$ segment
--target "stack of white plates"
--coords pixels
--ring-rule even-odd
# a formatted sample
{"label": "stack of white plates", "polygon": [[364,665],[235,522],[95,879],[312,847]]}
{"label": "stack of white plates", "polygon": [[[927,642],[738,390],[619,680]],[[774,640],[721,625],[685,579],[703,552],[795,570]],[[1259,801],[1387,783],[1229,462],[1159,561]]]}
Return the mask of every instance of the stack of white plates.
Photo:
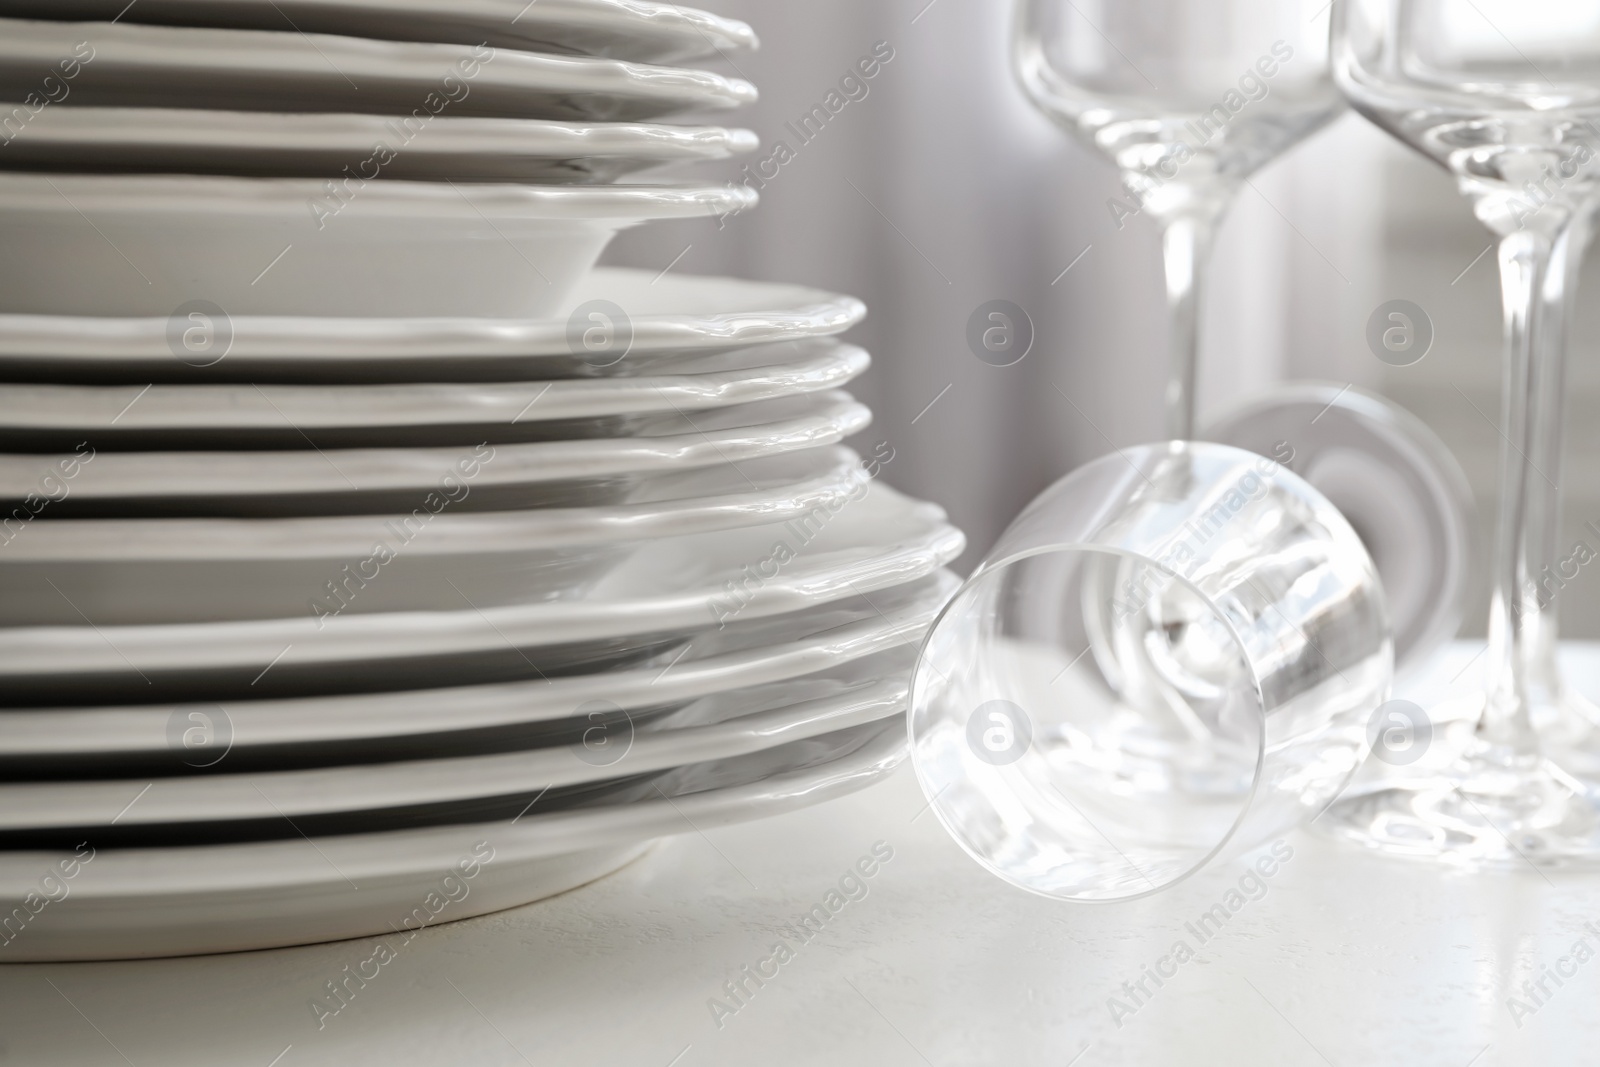
{"label": "stack of white plates", "polygon": [[942,514],[876,482],[892,449],[864,458],[840,444],[871,418],[842,388],[867,368],[867,353],[834,339],[865,313],[857,300],[798,287],[592,268],[609,236],[636,221],[744,209],[752,194],[718,186],[599,184],[651,164],[716,157],[754,145],[745,131],[643,124],[642,119],[745,102],[752,88],[702,71],[654,66],[755,43],[747,26],[671,5],[610,0],[244,0],[0,0],[0,131],[0,493],[0,960],[109,958],[242,949],[409,930],[538,899],[615,870],[659,838],[808,804],[876,780],[900,760],[908,673],[916,642],[954,584],[943,567],[963,545]]}

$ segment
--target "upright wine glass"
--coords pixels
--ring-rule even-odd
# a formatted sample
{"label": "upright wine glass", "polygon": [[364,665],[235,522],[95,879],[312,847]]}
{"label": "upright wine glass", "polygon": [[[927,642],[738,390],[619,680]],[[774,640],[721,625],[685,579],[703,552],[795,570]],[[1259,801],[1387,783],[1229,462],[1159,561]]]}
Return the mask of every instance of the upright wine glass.
{"label": "upright wine glass", "polygon": [[1206,259],[1218,224],[1246,177],[1336,117],[1345,107],[1328,73],[1326,0],[1019,0],[1013,62],[1026,93],[1049,117],[1115,162],[1133,199],[1110,204],[1119,227],[1126,216],[1145,212],[1162,228],[1169,311],[1169,379],[1166,397],[1167,435],[1176,441],[1193,439],[1200,296]]}
{"label": "upright wine glass", "polygon": [[1556,548],[1563,381],[1570,298],[1600,189],[1600,1],[1531,4],[1521,0],[1335,0],[1331,57],[1338,85],[1360,112],[1400,140],[1452,171],[1476,215],[1499,239],[1505,334],[1502,481],[1494,560],[1486,687],[1471,740],[1443,766],[1428,761],[1336,806],[1318,822],[1333,833],[1386,851],[1478,866],[1567,865],[1600,860],[1600,812],[1580,774],[1594,769],[1594,745],[1580,738],[1593,721],[1591,708],[1564,687],[1555,667],[1556,624],[1550,578],[1565,570]]}

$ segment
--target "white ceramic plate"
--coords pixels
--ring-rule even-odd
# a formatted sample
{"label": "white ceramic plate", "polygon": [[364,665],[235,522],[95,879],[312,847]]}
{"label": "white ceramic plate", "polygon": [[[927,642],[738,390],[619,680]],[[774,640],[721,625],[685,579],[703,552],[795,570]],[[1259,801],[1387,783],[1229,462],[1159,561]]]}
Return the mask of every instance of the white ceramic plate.
{"label": "white ceramic plate", "polygon": [[1284,444],[1294,451],[1286,465],[1325,495],[1355,528],[1371,555],[1383,584],[1394,631],[1396,663],[1401,669],[1424,663],[1458,631],[1472,552],[1473,500],[1466,476],[1447,447],[1425,423],[1390,401],[1353,388],[1329,383],[1299,383],[1281,388],[1227,416],[1205,434],[1205,438],[1271,456]]}
{"label": "white ceramic plate", "polygon": [[13,848],[47,838],[95,841],[108,848],[119,834],[130,843],[156,833],[181,834],[186,845],[295,835],[284,819],[313,838],[355,824],[363,831],[387,829],[392,821],[414,826],[416,817],[450,817],[454,802],[487,800],[516,807],[554,791],[658,772],[689,764],[735,757],[905,714],[911,658],[901,655],[778,686],[717,694],[665,718],[636,725],[623,713],[597,709],[583,740],[491,754],[297,769],[136,779],[59,780],[0,783],[0,839]]}
{"label": "white ceramic plate", "polygon": [[0,453],[0,499],[10,515],[19,507],[50,519],[76,517],[353,515],[451,511],[590,506],[626,501],[645,478],[770,457],[833,444],[867,427],[871,412],[842,392],[831,392],[737,406],[707,413],[660,416],[641,421],[627,437],[442,448],[388,448],[275,451],[94,452],[91,444],[65,455]]}
{"label": "white ceramic plate", "polygon": [[699,70],[457,44],[392,42],[325,34],[133,25],[125,21],[77,23],[0,19],[0,93],[10,100],[44,99],[46,76],[67,87],[73,104],[183,108],[199,101],[209,108],[295,112],[326,111],[394,114],[423,120],[433,115],[620,121],[650,119],[675,112],[725,109],[753,103],[758,93],[750,83]]}
{"label": "white ceramic plate", "polygon": [[0,312],[58,315],[165,316],[178,325],[174,356],[202,366],[222,360],[213,323],[232,315],[477,316],[543,316],[558,310],[618,230],[650,220],[719,216],[753,205],[755,192],[741,186],[564,186],[373,181],[343,189],[315,179],[9,173],[0,177]]}
{"label": "white ceramic plate", "polygon": [[0,168],[81,172],[142,172],[337,179],[369,158],[380,144],[396,154],[376,174],[387,179],[604,184],[648,167],[722,159],[757,148],[760,139],[749,130],[626,123],[579,124],[534,120],[439,116],[414,131],[391,116],[131,108],[46,107],[24,125],[6,127],[9,137],[0,153]]}
{"label": "white ceramic plate", "polygon": [[706,57],[715,53],[758,47],[754,31],[744,23],[674,4],[635,0],[441,0],[143,0],[131,6],[124,0],[0,0],[0,15],[37,19],[106,20],[159,24],[327,33],[395,40],[432,41],[584,54],[645,62],[667,63]]}
{"label": "white ceramic plate", "polygon": [[814,451],[661,479],[639,501],[611,507],[294,519],[45,520],[0,550],[0,619],[8,626],[73,625],[87,617],[102,625],[304,617],[327,611],[357,613],[459,609],[469,603],[481,608],[578,597],[644,542],[765,525],[802,518],[849,496],[866,476],[858,456],[846,448]]}
{"label": "white ceramic plate", "polygon": [[[0,628],[0,680],[8,703],[67,702],[83,699],[76,694],[105,691],[148,694],[154,700],[171,689],[204,688],[221,696],[241,688],[268,696],[273,686],[313,686],[334,679],[346,690],[361,684],[403,689],[418,674],[435,679],[421,684],[459,684],[460,677],[439,677],[448,668],[471,671],[476,660],[504,660],[508,651],[533,663],[654,639],[664,644],[740,621],[796,612],[931,576],[965,547],[962,535],[945,521],[944,511],[909,499],[877,483],[858,499],[847,498],[829,513],[776,526],[655,541],[613,570],[582,599],[452,611],[326,615],[209,624],[96,625]],[[262,678],[273,677],[265,692],[257,688]]]}
{"label": "white ceramic plate", "polygon": [[617,418],[695,412],[839,388],[871,366],[866,351],[828,339],[812,339],[687,360],[673,368],[674,374],[623,378],[457,384],[441,383],[304,386],[225,384],[106,386],[0,383],[0,447],[71,450],[82,440],[107,449],[303,447],[308,440],[322,449],[379,445],[457,445],[550,438],[619,437],[643,428],[642,420]]}
{"label": "white ceramic plate", "polygon": [[291,748],[306,753],[416,754],[422,745],[437,752],[444,734],[473,739],[471,751],[500,744],[507,735],[545,737],[558,728],[565,732],[583,709],[617,710],[645,716],[655,709],[675,709],[722,692],[786,683],[916,644],[960,580],[943,573],[861,603],[850,610],[800,613],[778,633],[770,625],[753,634],[734,626],[632,669],[462,687],[212,703],[9,709],[0,718],[0,764],[11,777],[65,776],[71,768],[121,774],[171,774],[189,768],[269,766]]}
{"label": "white ceramic plate", "polygon": [[[185,317],[126,318],[0,315],[0,374],[11,380],[117,381],[139,385],[175,381],[311,382],[515,380],[628,375],[651,369],[651,358],[834,335],[859,324],[867,309],[855,298],[799,286],[618,268],[597,268],[583,279],[556,314],[546,319],[490,320],[475,319],[250,317],[227,315],[212,321]],[[613,345],[593,352],[584,337],[594,323],[580,309],[598,313],[602,302],[615,310]],[[211,339],[191,354],[184,335],[197,328]]]}
{"label": "white ceramic plate", "polygon": [[16,962],[151,957],[267,948],[371,935],[384,938],[392,953],[403,949],[408,930],[512,907],[580,885],[629,862],[653,838],[766,817],[836,798],[880,781],[904,760],[904,730],[896,724],[870,736],[859,747],[810,766],[773,771],[769,752],[743,780],[692,792],[698,784],[665,778],[661,798],[538,814],[486,824],[321,838],[315,844],[299,839],[211,847],[95,850],[86,864],[69,852],[0,852],[0,902],[20,901],[39,890],[40,878],[71,869],[69,904],[47,905],[4,950]]}

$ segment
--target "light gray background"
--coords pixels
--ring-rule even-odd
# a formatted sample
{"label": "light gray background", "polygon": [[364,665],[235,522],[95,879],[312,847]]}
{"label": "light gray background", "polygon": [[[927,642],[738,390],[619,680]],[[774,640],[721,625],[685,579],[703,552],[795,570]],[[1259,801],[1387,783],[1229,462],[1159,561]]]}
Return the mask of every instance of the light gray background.
{"label": "light gray background", "polygon": [[[896,50],[862,102],[850,104],[768,184],[760,208],[721,229],[706,223],[663,225],[626,234],[607,256],[611,263],[809,283],[859,294],[871,307],[871,319],[851,337],[873,351],[877,365],[853,391],[875,408],[878,423],[857,444],[888,440],[897,451],[886,480],[946,506],[971,538],[970,565],[1024,503],[1056,478],[1099,453],[1159,437],[1164,359],[1158,236],[1150,222],[1134,218],[1118,231],[1106,203],[1120,191],[1113,170],[1030,109],[1008,70],[1009,5],[998,0],[723,0],[716,10],[751,21],[762,35],[763,49],[720,65],[759,84],[763,101],[737,118],[761,133],[769,154],[778,139],[798,146],[784,124],[809,111],[878,40]],[[1499,434],[1499,300],[1490,242],[1447,176],[1351,114],[1251,180],[1219,238],[1207,311],[1200,406],[1214,414],[1288,377],[1313,377],[1385,391],[1433,424],[1464,463],[1477,493],[1485,542],[1493,507]],[[1595,451],[1596,329],[1591,286],[1584,289],[1574,356],[1573,429],[1567,476],[1569,542],[1579,536],[1584,521],[1600,518],[1600,480],[1586,458]],[[1413,300],[1428,310],[1438,334],[1431,354],[1416,367],[1390,369],[1373,357],[1364,340],[1365,322],[1377,306],[1395,297]],[[1037,326],[1035,350],[1018,366],[994,369],[973,358],[964,338],[969,315],[996,297],[1020,304]],[[1600,636],[1600,608],[1587,572],[1561,597],[1569,635]],[[1481,566],[1465,632],[1481,633],[1486,600]],[[738,167],[702,171],[726,178]]]}

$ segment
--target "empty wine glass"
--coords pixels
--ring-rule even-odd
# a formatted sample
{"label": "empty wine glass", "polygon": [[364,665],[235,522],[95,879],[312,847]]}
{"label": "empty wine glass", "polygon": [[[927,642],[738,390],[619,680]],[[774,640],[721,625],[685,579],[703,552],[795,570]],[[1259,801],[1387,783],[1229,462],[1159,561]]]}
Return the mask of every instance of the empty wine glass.
{"label": "empty wine glass", "polygon": [[1119,226],[1127,215],[1146,212],[1162,228],[1169,315],[1170,371],[1166,399],[1168,437],[1183,440],[1194,438],[1196,369],[1201,282],[1215,229],[1245,178],[1336,117],[1345,107],[1328,74],[1326,0],[1019,0],[1013,60],[1025,92],[1049,117],[1116,163],[1135,203],[1113,201],[1111,209]]}
{"label": "empty wine glass", "polygon": [[978,862],[1015,885],[1062,900],[1107,901],[1146,895],[1174,884],[1222,853],[1256,846],[1314,817],[1342,790],[1367,751],[1367,722],[1390,690],[1392,645],[1383,589],[1360,539],[1326,498],[1280,463],[1244,450],[1207,442],[1163,442],[1112,453],[1079,468],[1047,490],[1015,520],[937,619],[919,654],[908,720],[912,762],[930,805],[949,832]]}
{"label": "empty wine glass", "polygon": [[1600,116],[1600,3],[1531,4],[1518,0],[1335,0],[1331,57],[1337,83],[1358,110],[1389,133],[1451,171],[1478,218],[1498,237],[1506,343],[1501,497],[1494,562],[1486,685],[1471,738],[1446,767],[1424,763],[1343,801],[1318,822],[1339,835],[1386,851],[1478,866],[1565,865],[1600,859],[1600,818],[1583,782],[1559,764],[1593,772],[1597,747],[1576,734],[1592,734],[1593,710],[1564,687],[1555,667],[1555,607],[1547,579],[1561,564],[1556,549],[1564,362],[1572,290],[1600,187],[1595,119]]}

